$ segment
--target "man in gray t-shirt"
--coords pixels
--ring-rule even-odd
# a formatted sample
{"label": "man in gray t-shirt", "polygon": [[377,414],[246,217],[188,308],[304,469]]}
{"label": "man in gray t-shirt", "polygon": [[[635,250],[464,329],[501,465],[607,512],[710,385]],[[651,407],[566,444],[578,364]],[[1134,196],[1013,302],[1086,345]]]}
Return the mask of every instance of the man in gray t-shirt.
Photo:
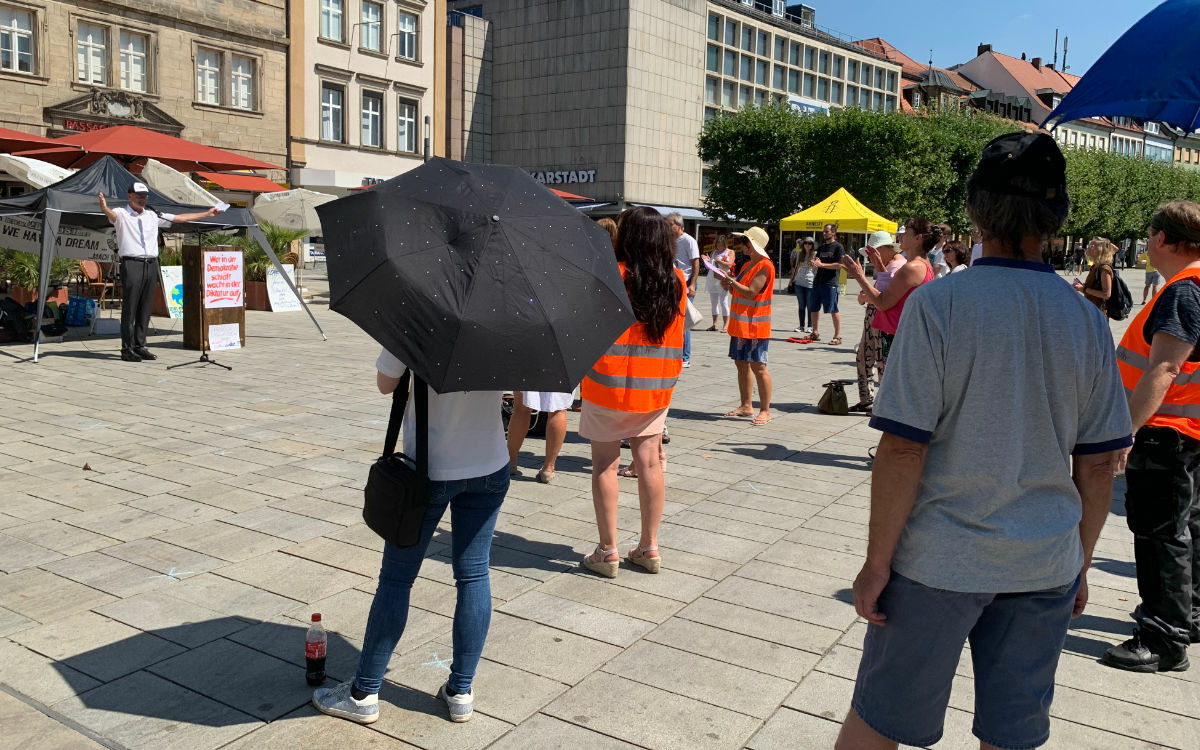
{"label": "man in gray t-shirt", "polygon": [[887,373],[874,404],[871,426],[883,431],[873,469],[867,559],[853,586],[855,610],[869,622],[852,705],[837,745],[841,748],[881,747],[888,741],[923,747],[938,742],[955,671],[965,641],[970,638],[975,679],[975,734],[986,745],[1033,748],[1047,741],[1054,674],[1070,617],[1082,612],[1087,595],[1085,574],[1110,504],[1113,460],[1131,441],[1131,423],[1105,317],[1040,261],[1042,248],[1066,218],[1065,163],[1052,137],[1016,132],[990,142],[968,185],[968,214],[983,233],[983,256],[971,270],[916,289],[909,299],[889,357]]}

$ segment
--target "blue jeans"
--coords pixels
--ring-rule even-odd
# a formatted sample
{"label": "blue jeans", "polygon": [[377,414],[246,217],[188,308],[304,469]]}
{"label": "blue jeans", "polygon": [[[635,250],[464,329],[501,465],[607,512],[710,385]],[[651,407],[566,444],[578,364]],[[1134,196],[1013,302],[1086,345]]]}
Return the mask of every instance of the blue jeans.
{"label": "blue jeans", "polygon": [[691,340],[691,327],[689,322],[685,321],[684,338],[682,361],[685,362],[690,362]]}
{"label": "blue jeans", "polygon": [[811,287],[804,287],[798,284],[795,287],[795,293],[798,299],[799,321],[801,327],[806,328],[811,328],[811,314],[808,309],[808,302],[811,291]]}
{"label": "blue jeans", "polygon": [[457,693],[469,693],[490,624],[492,607],[489,572],[491,542],[499,511],[509,486],[509,475],[507,465],[491,475],[469,479],[431,482],[430,499],[419,543],[412,547],[402,548],[386,543],[376,594],[369,614],[360,661],[354,684],[365,693],[378,693],[391,656],[405,629],[411,591],[435,529],[448,506],[451,511],[453,573],[456,581],[457,599],[453,622],[453,651],[449,687]]}

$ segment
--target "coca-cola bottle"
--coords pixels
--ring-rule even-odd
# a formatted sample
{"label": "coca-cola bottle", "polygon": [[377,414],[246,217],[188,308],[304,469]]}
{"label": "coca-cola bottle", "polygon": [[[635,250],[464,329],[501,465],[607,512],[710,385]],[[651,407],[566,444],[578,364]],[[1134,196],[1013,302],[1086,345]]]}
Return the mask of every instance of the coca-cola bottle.
{"label": "coca-cola bottle", "polygon": [[306,664],[306,679],[308,684],[312,686],[322,685],[326,678],[325,666],[326,662],[327,634],[322,624],[320,613],[314,613],[311,618],[311,625],[307,632],[305,642]]}

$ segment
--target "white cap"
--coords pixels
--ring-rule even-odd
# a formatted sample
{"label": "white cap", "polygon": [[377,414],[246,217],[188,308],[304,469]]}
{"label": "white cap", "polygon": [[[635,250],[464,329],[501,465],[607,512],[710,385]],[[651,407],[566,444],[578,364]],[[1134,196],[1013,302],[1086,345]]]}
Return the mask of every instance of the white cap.
{"label": "white cap", "polygon": [[130,187],[129,192],[134,193],[140,193],[147,194],[150,192],[146,184],[140,181],[138,182],[134,182],[132,186]]}

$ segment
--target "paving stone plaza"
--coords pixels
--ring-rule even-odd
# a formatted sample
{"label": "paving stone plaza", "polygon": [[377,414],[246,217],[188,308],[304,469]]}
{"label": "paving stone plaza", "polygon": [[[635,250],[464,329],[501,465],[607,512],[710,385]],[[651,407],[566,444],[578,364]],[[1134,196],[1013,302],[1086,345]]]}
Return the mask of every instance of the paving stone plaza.
{"label": "paving stone plaza", "polygon": [[[553,484],[514,479],[503,508],[492,553],[493,621],[475,685],[475,718],[453,725],[434,694],[448,672],[455,591],[449,562],[448,521],[437,533],[413,593],[411,615],[381,692],[381,720],[367,728],[315,713],[304,677],[303,640],[310,613],[321,612],[329,632],[330,683],[353,676],[383,544],[361,521],[362,485],[383,441],[390,400],[375,390],[375,343],[350,322],[329,310],[320,275],[305,279],[317,295],[311,307],[330,338],[324,342],[303,313],[247,313],[247,348],[215,356],[233,369],[167,366],[196,360],[199,353],[182,349],[181,322],[154,318],[156,363],[122,363],[115,335],[48,344],[35,365],[28,344],[1,347],[0,533],[0,746],[16,748],[170,748],[180,750],[302,748],[526,748],[785,749],[831,747],[848,706],[866,626],[848,601],[866,546],[870,479],[867,450],[879,440],[864,418],[823,416],[814,408],[826,380],[854,377],[854,346],[862,327],[862,308],[844,296],[844,345],[785,343],[796,323],[794,298],[777,297],[770,365],[775,390],[774,421],[763,427],[719,416],[737,405],[736,378],[724,334],[694,331],[692,367],[683,373],[670,411],[662,574],[649,575],[624,563],[615,581],[597,578],[577,563],[596,544],[588,445],[575,434],[575,413]],[[1122,672],[1096,662],[1106,648],[1127,638],[1138,594],[1120,481],[1089,579],[1092,600],[1069,634],[1059,669],[1050,745],[1055,748],[1200,748],[1200,669],[1159,675]],[[940,749],[978,747],[971,731],[973,692],[969,654],[963,654]],[[622,553],[639,528],[635,479],[621,479]],[[537,470],[544,444],[530,437],[520,463]],[[1139,301],[1143,273],[1127,270],[1123,276]]]}

